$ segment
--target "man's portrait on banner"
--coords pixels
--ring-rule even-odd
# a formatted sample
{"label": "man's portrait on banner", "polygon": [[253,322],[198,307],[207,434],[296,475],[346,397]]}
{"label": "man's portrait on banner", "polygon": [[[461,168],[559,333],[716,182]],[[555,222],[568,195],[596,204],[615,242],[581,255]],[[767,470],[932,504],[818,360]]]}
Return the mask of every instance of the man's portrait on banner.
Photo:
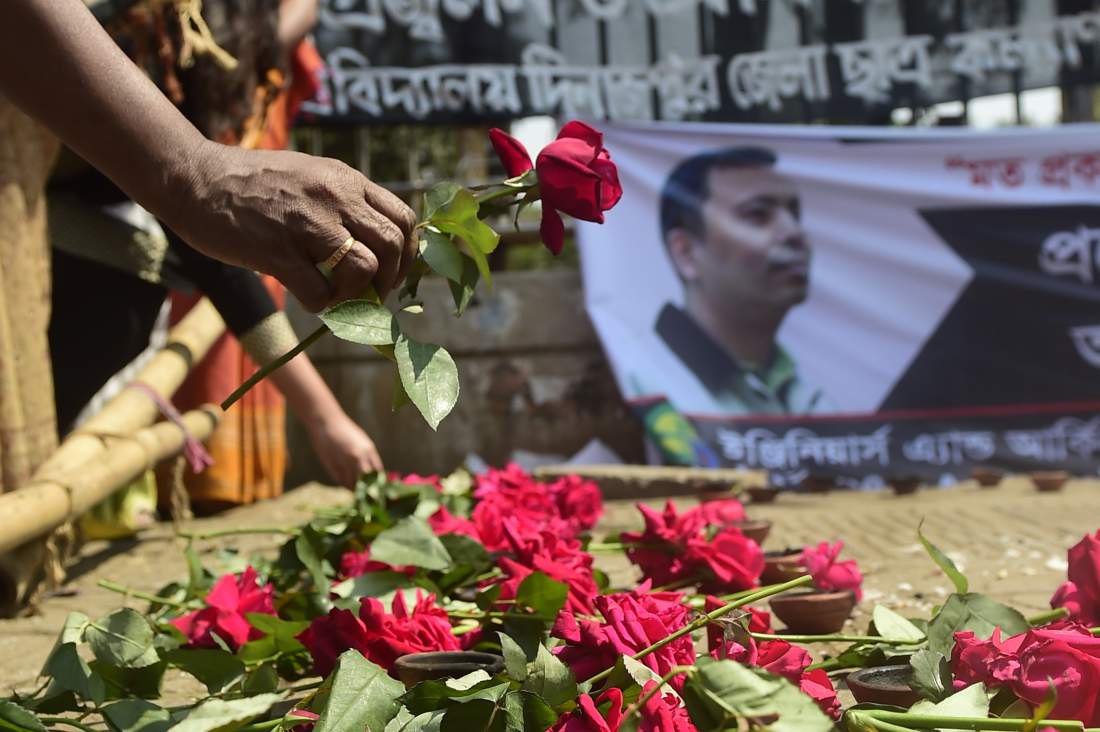
{"label": "man's portrait on banner", "polygon": [[638,384],[639,393],[664,393],[675,408],[729,417],[753,414],[803,414],[828,411],[828,402],[820,389],[805,383],[792,356],[777,342],[776,335],[788,313],[807,299],[811,280],[812,249],[801,221],[800,194],[794,181],[778,170],[776,153],[764,147],[732,147],[698,154],[681,161],[666,179],[660,193],[659,214],[660,233],[668,259],[683,288],[683,307],[667,301],[661,308],[653,327],[658,337],[690,375],[692,383]]}

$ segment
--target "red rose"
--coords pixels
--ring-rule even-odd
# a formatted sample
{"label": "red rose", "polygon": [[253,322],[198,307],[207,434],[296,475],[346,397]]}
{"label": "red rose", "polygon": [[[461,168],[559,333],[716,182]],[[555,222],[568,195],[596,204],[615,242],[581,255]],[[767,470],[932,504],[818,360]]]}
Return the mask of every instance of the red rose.
{"label": "red rose", "polygon": [[[696,728],[692,722],[687,710],[676,695],[671,693],[663,695],[657,693],[648,699],[642,709],[639,732],[696,732]],[[648,681],[643,687],[643,695],[649,693],[656,685],[656,681]]]}
{"label": "red rose", "polygon": [[[577,709],[572,713],[563,715],[554,726],[550,728],[552,732],[617,732],[622,721],[623,707],[623,695],[621,689],[613,688],[603,692],[597,703],[587,694],[581,694],[577,700]],[[607,706],[608,710],[606,716],[599,711],[599,706]]]}
{"label": "red rose", "polygon": [[[637,653],[686,625],[692,612],[682,602],[682,594],[669,592],[649,592],[648,585],[643,584],[636,591],[596,597],[594,603],[606,622],[600,623],[559,618],[553,631],[568,642],[559,651],[559,657],[572,668],[578,680],[583,680],[613,665],[619,656]],[[690,636],[686,635],[641,659],[643,663],[662,676],[677,665],[692,665],[696,659]]]}
{"label": "red rose", "polygon": [[245,615],[251,613],[276,615],[273,604],[274,587],[270,584],[259,587],[255,570],[249,565],[239,578],[231,573],[220,578],[205,598],[208,607],[180,616],[170,622],[188,638],[188,645],[194,647],[216,648],[215,635],[235,650],[249,641],[262,637],[262,633],[251,626]]}
{"label": "red rose", "polygon": [[765,563],[763,551],[759,545],[747,537],[736,527],[728,527],[721,530],[709,542],[702,534],[687,541],[684,562],[703,570],[704,578],[702,584],[706,592],[732,592],[748,589],[757,585]]}
{"label": "red rose", "polygon": [[535,168],[543,207],[543,217],[540,231],[544,244],[555,254],[559,254],[564,243],[564,226],[559,211],[581,220],[604,223],[603,213],[616,205],[622,195],[617,169],[603,145],[603,133],[583,123],[573,120],[564,126],[556,139],[541,151],[534,166],[523,144],[498,128],[490,130],[490,140],[510,176],[515,177]]}
{"label": "red rose", "polygon": [[315,673],[320,676],[326,676],[332,671],[339,656],[348,649],[354,649],[367,658],[369,654],[369,639],[362,621],[349,610],[343,609],[332,609],[328,615],[314,619],[309,627],[296,637],[305,646],[313,660]]}
{"label": "red rose", "polygon": [[981,641],[970,631],[955,633],[956,643],[952,653],[952,666],[956,690],[981,681],[990,689],[1007,688],[1020,699],[1035,708],[1049,697],[1052,682],[1057,696],[1056,704],[1049,717],[1080,720],[1088,727],[1100,725],[1100,698],[1095,691],[1100,688],[1100,638],[1093,637],[1087,628],[1073,623],[1059,625],[1034,629],[1001,642],[998,628],[989,641]]}
{"label": "red rose", "polygon": [[802,692],[814,699],[823,712],[835,720],[840,720],[842,710],[836,691],[827,673],[821,668],[803,673],[799,682],[799,686]]}
{"label": "red rose", "polygon": [[1100,626],[1100,530],[1094,535],[1087,535],[1068,551],[1068,581],[1059,587],[1051,601],[1052,607],[1065,607],[1070,613],[1070,617],[1089,626]]}
{"label": "red rose", "polygon": [[428,522],[434,533],[440,536],[447,534],[457,534],[467,536],[480,542],[480,538],[477,528],[474,523],[467,519],[452,514],[445,507],[441,507],[429,517]]}
{"label": "red rose", "polygon": [[702,517],[697,514],[688,513],[679,516],[672,502],[667,502],[662,512],[643,504],[636,505],[644,519],[644,530],[640,532],[622,532],[621,541],[631,545],[626,551],[627,557],[642,570],[643,579],[657,586],[664,586],[691,580],[698,568],[683,557],[688,541],[698,535],[703,527]]}
{"label": "red rose", "polygon": [[548,489],[557,506],[559,515],[578,533],[594,527],[603,512],[602,495],[597,484],[575,475],[568,475],[549,485]]}
{"label": "red rose", "polygon": [[504,531],[513,557],[501,557],[499,564],[507,579],[502,583],[501,600],[510,600],[516,597],[519,586],[525,578],[535,571],[541,572],[553,580],[565,583],[569,588],[565,609],[571,612],[592,614],[596,612],[593,601],[599,590],[594,578],[592,568],[593,556],[580,550],[580,544],[575,539],[563,538],[551,531],[529,532],[522,531],[519,523],[513,520],[505,520]]}
{"label": "red rose", "polygon": [[800,558],[801,563],[812,577],[814,585],[818,590],[831,591],[853,590],[858,601],[862,599],[862,575],[855,560],[837,561],[838,557],[844,546],[841,540],[832,545],[822,541],[817,547],[805,547]]}
{"label": "red rose", "polygon": [[1035,707],[1043,703],[1050,695],[1050,684],[1054,685],[1058,700],[1050,714],[1051,718],[1080,720],[1089,728],[1100,724],[1100,638],[1093,637],[1088,630],[1080,626],[1069,626],[1058,629],[1036,629],[1026,634],[1019,651],[1019,676],[1007,685],[1022,700]]}
{"label": "red rose", "polygon": [[723,527],[746,519],[746,514],[742,503],[735,499],[724,499],[720,500],[707,501],[685,513],[685,517],[694,515],[698,515],[704,525]]}
{"label": "red rose", "polygon": [[415,606],[409,611],[402,593],[397,593],[393,599],[392,613],[387,613],[380,601],[374,598],[361,598],[358,619],[347,610],[333,609],[328,615],[316,619],[298,638],[312,655],[316,674],[324,676],[330,673],[340,653],[353,648],[373,662],[391,672],[396,658],[411,653],[437,651],[460,650],[460,643],[453,633],[446,612],[434,604],[434,595],[423,596],[418,590]]}

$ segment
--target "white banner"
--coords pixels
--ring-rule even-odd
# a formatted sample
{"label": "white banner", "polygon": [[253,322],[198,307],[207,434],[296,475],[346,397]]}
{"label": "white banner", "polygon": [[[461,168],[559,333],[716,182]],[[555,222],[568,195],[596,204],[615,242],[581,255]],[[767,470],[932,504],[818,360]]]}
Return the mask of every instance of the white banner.
{"label": "white banner", "polygon": [[[625,195],[604,226],[579,226],[587,304],[625,397],[636,406],[664,460],[683,463],[756,465],[793,475],[819,471],[855,476],[904,470],[929,473],[989,462],[1065,462],[1072,454],[1014,450],[1025,441],[1002,433],[1055,428],[1059,418],[1086,419],[1100,407],[1100,125],[984,133],[940,130],[642,124],[604,126],[606,143],[619,167]],[[1092,450],[1083,450],[1075,467],[1094,472]]]}

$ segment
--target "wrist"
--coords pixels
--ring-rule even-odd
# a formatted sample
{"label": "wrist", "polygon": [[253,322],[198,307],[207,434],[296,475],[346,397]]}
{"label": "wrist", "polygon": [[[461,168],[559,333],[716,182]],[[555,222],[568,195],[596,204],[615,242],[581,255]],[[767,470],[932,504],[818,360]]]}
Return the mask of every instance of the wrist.
{"label": "wrist", "polygon": [[209,193],[216,175],[215,167],[219,157],[223,158],[231,149],[210,141],[196,133],[194,138],[182,141],[171,154],[166,155],[159,172],[162,179],[150,188],[159,195],[145,207],[171,226],[177,227],[185,223],[192,213],[208,206]]}

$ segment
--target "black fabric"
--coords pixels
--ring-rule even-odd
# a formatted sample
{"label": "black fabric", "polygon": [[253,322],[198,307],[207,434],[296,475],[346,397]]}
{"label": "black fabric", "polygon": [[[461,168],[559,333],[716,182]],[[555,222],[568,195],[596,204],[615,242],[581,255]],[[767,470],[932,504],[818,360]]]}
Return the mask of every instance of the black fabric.
{"label": "black fabric", "polygon": [[731,374],[741,373],[742,369],[719,344],[714,341],[687,313],[671,304],[666,303],[660,311],[655,327],[656,332],[669,348],[712,394],[718,392],[729,384]]}
{"label": "black fabric", "polygon": [[146,348],[161,306],[167,294],[166,288],[145,281],[116,269],[66,254],[55,249],[52,253],[52,313],[48,331],[59,433],[63,436],[72,430],[74,419],[105,382]]}

